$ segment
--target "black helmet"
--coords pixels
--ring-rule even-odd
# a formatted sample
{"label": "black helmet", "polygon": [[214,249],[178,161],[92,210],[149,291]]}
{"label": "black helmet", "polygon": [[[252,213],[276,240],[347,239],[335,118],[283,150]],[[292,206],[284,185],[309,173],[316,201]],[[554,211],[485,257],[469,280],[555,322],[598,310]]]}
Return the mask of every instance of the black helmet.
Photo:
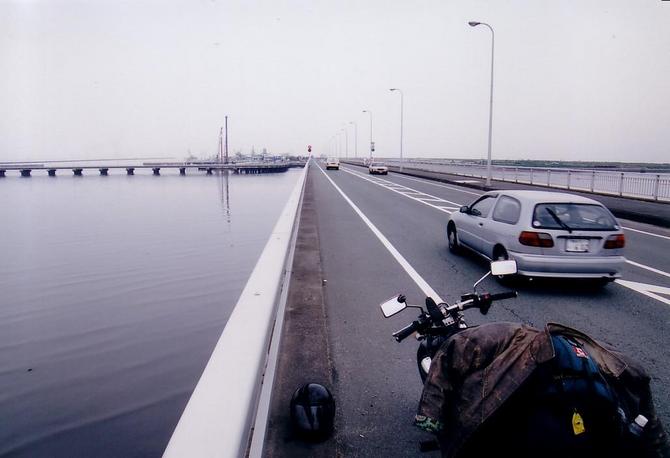
{"label": "black helmet", "polygon": [[333,428],[335,409],[335,404],[332,395],[328,389],[320,384],[312,383],[308,383],[303,385],[295,391],[292,397],[290,405],[291,415],[291,423],[296,434],[305,439],[312,440],[322,440],[328,437]]}

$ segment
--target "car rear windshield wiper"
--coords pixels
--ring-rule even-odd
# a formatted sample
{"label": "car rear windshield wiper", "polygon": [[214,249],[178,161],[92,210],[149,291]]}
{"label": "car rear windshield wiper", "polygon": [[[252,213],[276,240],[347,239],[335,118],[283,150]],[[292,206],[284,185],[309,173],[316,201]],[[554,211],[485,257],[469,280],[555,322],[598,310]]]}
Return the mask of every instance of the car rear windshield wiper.
{"label": "car rear windshield wiper", "polygon": [[562,228],[566,230],[570,233],[572,233],[572,229],[563,221],[561,220],[553,210],[548,207],[545,207],[545,209],[556,222]]}

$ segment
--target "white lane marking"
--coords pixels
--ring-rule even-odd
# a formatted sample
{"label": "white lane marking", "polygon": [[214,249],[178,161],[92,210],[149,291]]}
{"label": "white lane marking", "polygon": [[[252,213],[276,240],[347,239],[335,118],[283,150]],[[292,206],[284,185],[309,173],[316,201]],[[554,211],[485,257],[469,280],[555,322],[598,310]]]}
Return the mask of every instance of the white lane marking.
{"label": "white lane marking", "polygon": [[669,236],[662,235],[650,232],[640,230],[622,226],[623,229],[648,235],[665,239],[670,240]]}
{"label": "white lane marking", "polygon": [[637,262],[626,260],[626,262],[634,266],[651,271],[660,275],[663,275],[670,278],[670,273],[659,270],[652,267],[637,263]]}
{"label": "white lane marking", "polygon": [[654,299],[655,299],[668,305],[670,305],[670,299],[665,298],[657,294],[658,293],[670,295],[670,288],[663,287],[659,286],[636,282],[629,281],[620,279],[615,280],[615,282],[623,286]]}
{"label": "white lane marking", "polygon": [[[376,181],[369,179],[363,175],[343,168],[344,171],[360,178],[365,179],[373,183],[417,201],[443,212],[450,214],[452,209],[454,210],[461,205],[454,202],[447,201],[428,194],[422,193],[431,197],[431,199],[422,199],[414,197],[404,192],[402,192],[384,185],[384,180],[376,179],[380,181]],[[670,273],[626,259],[626,262],[636,267],[644,269],[670,278]],[[445,202],[457,205],[456,208],[436,205],[431,204],[426,200],[434,201],[436,198],[438,202]],[[642,293],[650,297],[659,298],[661,297],[652,294],[654,293]],[[413,188],[403,187],[410,190]],[[660,300],[664,302],[665,300],[661,298]],[[655,234],[648,233],[651,235],[657,235]]]}
{"label": "white lane marking", "polygon": [[[445,209],[446,206],[442,206],[434,205],[429,202],[438,202],[448,204],[450,208],[458,208],[460,204],[442,199],[436,196],[414,190],[410,188],[404,187],[401,188],[388,186],[386,180],[375,179],[371,179],[361,174],[343,168],[342,170],[352,175],[365,180],[413,200],[424,204],[444,213],[450,214],[452,212]],[[410,194],[417,194],[425,197],[421,198]],[[457,207],[452,207],[454,205]]]}
{"label": "white lane marking", "polygon": [[[433,182],[429,179],[420,179],[403,175],[397,174],[393,174],[394,177],[418,182],[429,185],[440,187],[474,195],[479,196],[483,195],[483,193],[480,193],[464,190],[456,186],[451,186]],[[632,228],[624,226],[622,226],[622,229],[631,231],[668,240],[670,240],[670,236],[663,235],[655,233]],[[458,182],[467,182],[467,180],[463,181]]]}
{"label": "white lane marking", "polygon": [[368,227],[375,235],[422,291],[425,295],[433,298],[438,303],[444,302],[437,293],[423,278],[379,230],[351,200],[329,176],[319,167],[322,173],[359,216]]}
{"label": "white lane marking", "polygon": [[393,176],[397,178],[400,178],[418,182],[430,185],[444,188],[454,190],[460,192],[474,195],[479,196],[484,193],[480,193],[466,190],[460,188],[456,186],[451,186],[433,182],[427,179],[420,179],[403,175],[395,174]]}

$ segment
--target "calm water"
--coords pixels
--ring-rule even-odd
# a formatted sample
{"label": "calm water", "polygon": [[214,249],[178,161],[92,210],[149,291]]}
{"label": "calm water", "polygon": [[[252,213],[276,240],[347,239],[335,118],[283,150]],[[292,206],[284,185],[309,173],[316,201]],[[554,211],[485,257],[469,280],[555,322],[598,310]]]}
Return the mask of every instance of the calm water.
{"label": "calm water", "polygon": [[194,173],[183,178],[166,170],[160,178],[149,175],[99,177],[90,172],[82,178],[69,176],[20,178],[12,176],[0,180],[0,455],[40,457],[160,456],[231,312],[301,171],[293,170],[284,174],[212,176]]}

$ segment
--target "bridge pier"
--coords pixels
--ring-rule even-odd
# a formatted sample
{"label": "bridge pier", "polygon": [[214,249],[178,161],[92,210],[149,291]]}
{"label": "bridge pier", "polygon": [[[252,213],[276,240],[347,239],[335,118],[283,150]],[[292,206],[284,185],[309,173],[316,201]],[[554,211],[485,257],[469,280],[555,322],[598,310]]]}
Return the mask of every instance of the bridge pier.
{"label": "bridge pier", "polygon": [[180,175],[186,175],[186,169],[185,167],[182,167],[179,169]]}
{"label": "bridge pier", "polygon": [[56,175],[56,169],[48,169],[48,176],[53,177],[57,176]]}
{"label": "bridge pier", "polygon": [[153,173],[153,175],[157,176],[160,175],[160,168],[158,167],[154,167],[153,169],[152,167]]}
{"label": "bridge pier", "polygon": [[100,168],[99,171],[101,176],[107,176],[108,174],[108,168]]}
{"label": "bridge pier", "polygon": [[128,168],[126,168],[127,174],[128,175],[134,175],[134,168],[130,167]]}
{"label": "bridge pier", "polygon": [[0,169],[0,177],[4,177],[6,176],[5,174],[6,170],[2,169]]}
{"label": "bridge pier", "polygon": [[30,177],[31,175],[31,169],[21,169],[21,171],[20,172],[22,177]]}
{"label": "bridge pier", "polygon": [[72,169],[74,176],[82,176],[83,169],[81,168],[74,168]]}
{"label": "bridge pier", "polygon": [[207,168],[206,173],[208,175],[212,175],[212,170],[214,169],[210,168]]}

